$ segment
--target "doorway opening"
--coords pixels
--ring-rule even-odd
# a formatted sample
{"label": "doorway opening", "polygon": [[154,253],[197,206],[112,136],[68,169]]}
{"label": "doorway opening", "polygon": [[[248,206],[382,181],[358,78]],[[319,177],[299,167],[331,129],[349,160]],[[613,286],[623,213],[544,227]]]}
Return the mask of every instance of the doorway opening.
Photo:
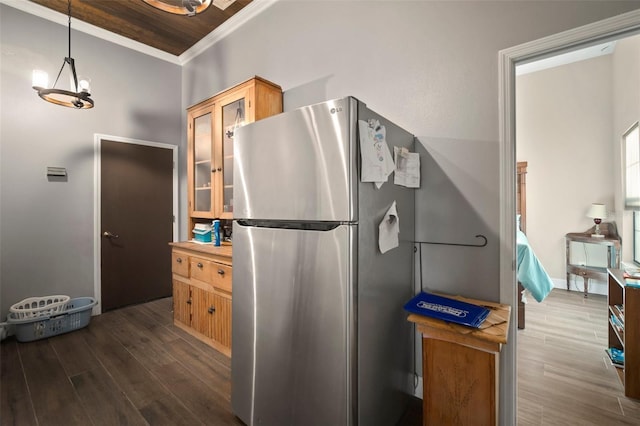
{"label": "doorway opening", "polygon": [[[628,13],[518,46],[499,52],[500,66],[500,159],[501,229],[500,277],[501,301],[517,307],[517,293],[515,263],[516,181],[516,143],[515,136],[516,117],[515,72],[516,65],[523,64],[581,48],[594,45],[632,35],[640,32],[640,10]],[[500,374],[504,379],[501,383],[508,401],[503,408],[503,418],[517,418],[517,368],[516,364],[517,342],[517,327],[511,327],[508,338],[511,343],[504,350],[506,358],[511,360],[509,371],[504,363]]]}

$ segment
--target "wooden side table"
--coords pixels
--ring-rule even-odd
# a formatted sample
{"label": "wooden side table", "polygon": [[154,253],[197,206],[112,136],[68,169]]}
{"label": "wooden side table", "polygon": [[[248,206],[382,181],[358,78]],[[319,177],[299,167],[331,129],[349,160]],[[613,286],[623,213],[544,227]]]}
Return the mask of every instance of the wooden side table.
{"label": "wooden side table", "polygon": [[[583,277],[584,287],[584,297],[588,297],[588,285],[589,279],[595,279],[600,281],[607,282],[607,268],[620,269],[620,259],[621,243],[615,225],[611,223],[603,223],[601,226],[603,237],[597,238],[592,236],[594,229],[588,231],[583,233],[568,233],[565,235],[566,251],[566,276],[567,290],[570,290],[570,278],[571,274]],[[592,244],[607,246],[607,267],[602,267],[571,264],[571,242],[577,242],[587,244]]]}
{"label": "wooden side table", "polygon": [[478,329],[415,314],[409,314],[408,321],[416,323],[418,330],[423,336],[423,425],[498,425],[499,378],[499,355],[502,345],[506,343],[510,317],[511,306],[456,296],[447,297],[486,307],[491,310],[490,314]]}

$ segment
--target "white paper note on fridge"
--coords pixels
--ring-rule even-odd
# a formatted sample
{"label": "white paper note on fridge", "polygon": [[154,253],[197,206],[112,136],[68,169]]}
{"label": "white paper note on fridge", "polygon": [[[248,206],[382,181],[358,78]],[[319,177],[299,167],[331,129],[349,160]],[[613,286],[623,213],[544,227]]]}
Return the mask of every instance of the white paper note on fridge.
{"label": "white paper note on fridge", "polygon": [[396,202],[394,201],[386,213],[383,219],[379,225],[379,248],[382,254],[400,245],[398,237],[399,233],[399,218],[397,212]]}
{"label": "white paper note on fridge", "polygon": [[419,188],[420,184],[420,159],[419,154],[410,152],[405,148],[394,147],[395,168],[394,180],[394,184],[404,186],[410,188]]}
{"label": "white paper note on fridge", "polygon": [[395,165],[389,148],[386,141],[386,130],[384,126],[379,124],[378,120],[371,120],[367,121],[359,120],[359,126],[361,161],[361,182],[374,182],[378,188],[387,181],[388,177],[395,169]]}

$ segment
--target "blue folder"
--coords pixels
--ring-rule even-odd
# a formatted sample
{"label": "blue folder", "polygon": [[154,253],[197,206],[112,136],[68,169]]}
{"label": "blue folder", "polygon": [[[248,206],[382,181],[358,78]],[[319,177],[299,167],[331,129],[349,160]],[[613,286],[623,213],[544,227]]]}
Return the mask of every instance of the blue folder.
{"label": "blue folder", "polygon": [[409,312],[471,327],[478,328],[488,316],[490,312],[488,308],[425,292],[421,292],[405,304],[404,309]]}

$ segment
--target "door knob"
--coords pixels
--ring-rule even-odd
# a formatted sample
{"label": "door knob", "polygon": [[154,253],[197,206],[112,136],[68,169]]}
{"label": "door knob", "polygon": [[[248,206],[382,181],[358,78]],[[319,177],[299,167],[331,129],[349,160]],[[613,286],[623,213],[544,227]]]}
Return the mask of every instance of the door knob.
{"label": "door knob", "polygon": [[119,238],[119,235],[111,233],[112,232],[106,231],[103,234],[104,237],[108,238],[112,238],[116,239]]}

